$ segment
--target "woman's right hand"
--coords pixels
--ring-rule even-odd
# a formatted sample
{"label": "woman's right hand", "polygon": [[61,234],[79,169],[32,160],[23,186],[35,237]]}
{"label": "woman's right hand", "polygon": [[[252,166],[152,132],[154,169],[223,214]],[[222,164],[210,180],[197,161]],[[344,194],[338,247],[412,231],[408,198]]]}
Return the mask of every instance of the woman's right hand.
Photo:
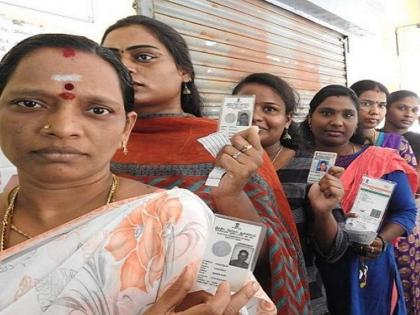
{"label": "woman's right hand", "polygon": [[[231,296],[229,283],[225,282],[221,283],[214,295],[201,291],[188,294],[193,285],[195,277],[192,268],[187,267],[177,280],[172,284],[156,302],[156,303],[147,310],[143,315],[234,315],[238,314],[241,308],[246,305],[258,290],[260,286],[255,282],[249,283],[236,293]],[[182,311],[175,311],[175,308],[182,309]]]}
{"label": "woman's right hand", "polygon": [[322,177],[319,183],[314,183],[309,190],[308,197],[310,201],[312,209],[317,213],[321,214],[331,212],[342,199],[344,195],[344,189],[342,184],[339,178],[340,178],[344,171],[344,169],[340,167],[335,166],[330,168],[326,174]]}

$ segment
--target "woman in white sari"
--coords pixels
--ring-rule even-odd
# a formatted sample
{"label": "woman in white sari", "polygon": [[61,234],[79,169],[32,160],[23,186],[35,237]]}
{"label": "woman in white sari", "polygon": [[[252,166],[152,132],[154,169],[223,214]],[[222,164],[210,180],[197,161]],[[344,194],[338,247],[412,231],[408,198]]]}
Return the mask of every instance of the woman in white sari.
{"label": "woman in white sari", "polygon": [[17,167],[20,184],[8,193],[0,195],[0,314],[181,314],[185,315],[206,314],[236,314],[251,298],[258,301],[253,314],[275,314],[275,308],[255,282],[250,282],[232,297],[227,283],[222,283],[214,295],[201,292],[186,295],[192,289],[213,219],[213,214],[197,196],[183,189],[164,191],[127,179],[119,178],[110,172],[110,160],[118,148],[124,150],[136,115],[132,110],[133,96],[130,75],[108,50],[83,37],[53,34],[36,35],[18,44],[4,57],[0,65],[0,145],[7,158]]}

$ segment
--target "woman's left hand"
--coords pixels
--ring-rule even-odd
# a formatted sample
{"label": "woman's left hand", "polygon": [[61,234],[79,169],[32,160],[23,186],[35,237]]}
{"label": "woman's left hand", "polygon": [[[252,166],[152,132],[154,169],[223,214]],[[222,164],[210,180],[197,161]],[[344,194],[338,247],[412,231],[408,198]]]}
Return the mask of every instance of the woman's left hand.
{"label": "woman's left hand", "polygon": [[383,244],[382,240],[378,237],[376,237],[374,241],[369,245],[360,245],[359,252],[360,255],[369,259],[374,259],[376,258],[382,253],[383,249]]}
{"label": "woman's left hand", "polygon": [[222,178],[218,187],[214,187],[212,190],[213,195],[218,195],[226,197],[235,197],[241,194],[245,185],[251,177],[263,163],[263,159],[264,149],[262,148],[258,134],[258,127],[251,127],[234,135],[231,139],[232,145],[227,145],[221,150],[216,158],[216,165],[225,169],[226,173]]}

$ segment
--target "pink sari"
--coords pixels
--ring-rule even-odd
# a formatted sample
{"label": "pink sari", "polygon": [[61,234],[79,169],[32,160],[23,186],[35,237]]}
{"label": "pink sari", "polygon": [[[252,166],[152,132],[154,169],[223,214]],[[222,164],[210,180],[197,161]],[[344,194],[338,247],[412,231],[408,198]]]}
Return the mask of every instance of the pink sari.
{"label": "pink sari", "polygon": [[[0,315],[33,314],[125,314],[143,314],[178,276],[188,264],[198,269],[205,250],[209,231],[214,217],[211,211],[203,201],[188,191],[181,189],[173,189],[110,204],[0,253],[0,283],[3,284],[0,291]],[[261,290],[250,302],[248,306],[252,314],[276,314],[276,307]]]}

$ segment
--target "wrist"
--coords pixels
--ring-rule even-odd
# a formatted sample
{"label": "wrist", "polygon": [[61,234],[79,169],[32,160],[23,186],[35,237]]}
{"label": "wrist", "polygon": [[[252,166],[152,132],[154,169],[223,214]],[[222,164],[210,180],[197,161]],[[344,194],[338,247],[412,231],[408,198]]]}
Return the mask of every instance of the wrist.
{"label": "wrist", "polygon": [[388,243],[382,236],[378,234],[376,237],[376,238],[380,240],[382,244],[382,251],[383,253],[386,249],[388,245]]}

